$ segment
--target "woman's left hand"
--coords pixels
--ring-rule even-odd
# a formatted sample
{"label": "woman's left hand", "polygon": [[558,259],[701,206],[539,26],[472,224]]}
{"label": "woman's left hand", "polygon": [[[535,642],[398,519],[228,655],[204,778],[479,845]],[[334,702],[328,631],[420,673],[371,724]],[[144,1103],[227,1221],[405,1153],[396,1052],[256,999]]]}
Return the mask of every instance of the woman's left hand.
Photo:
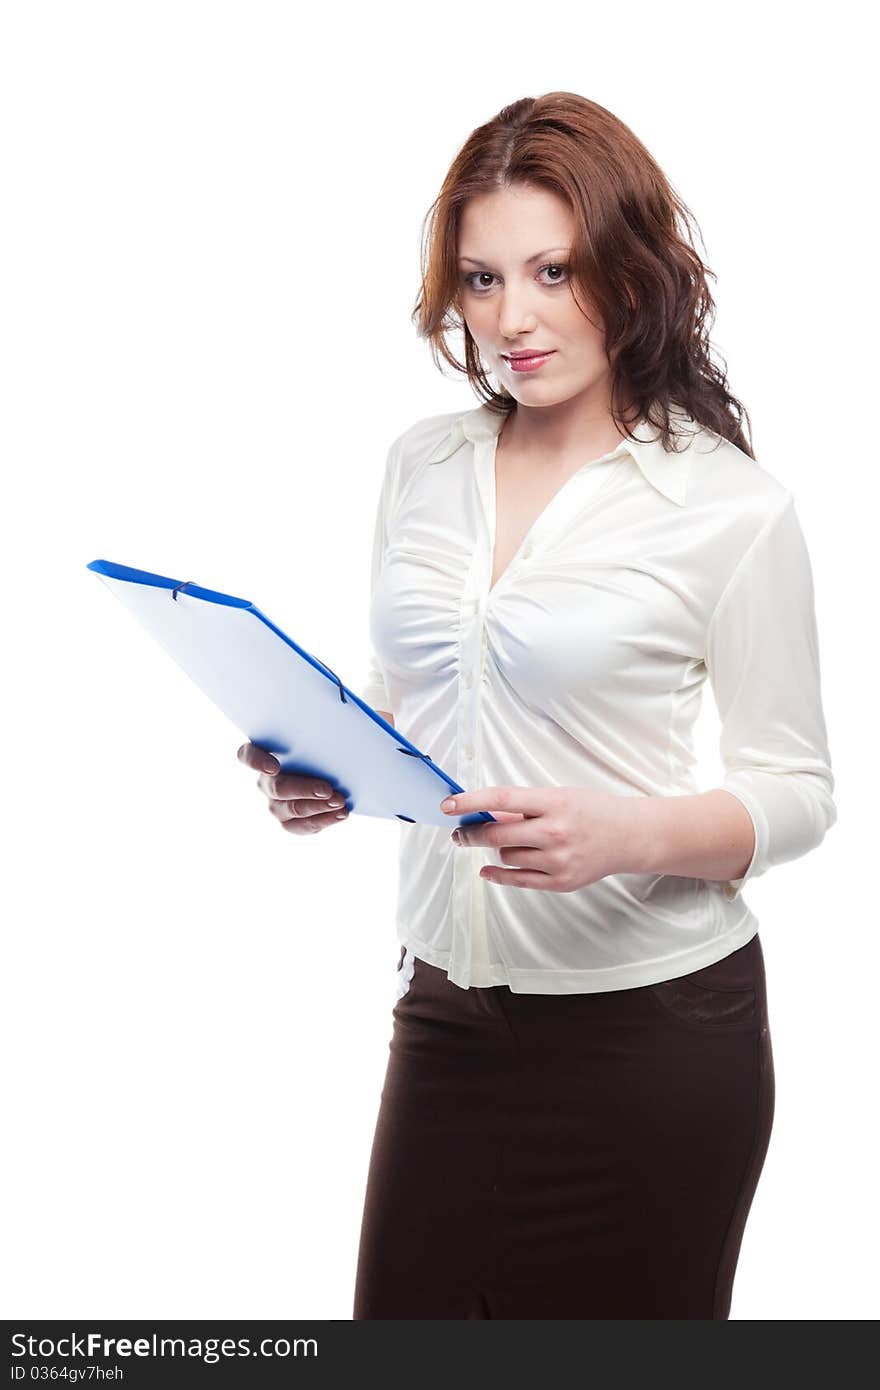
{"label": "woman's left hand", "polygon": [[482,866],[480,876],[498,884],[558,892],[571,892],[614,873],[639,872],[640,844],[635,808],[638,799],[571,787],[536,788],[498,785],[453,795],[454,807],[444,800],[440,809],[455,815],[484,811],[492,812],[498,822],[473,823],[455,828],[452,839],[461,846],[496,848],[502,861],[519,867]]}

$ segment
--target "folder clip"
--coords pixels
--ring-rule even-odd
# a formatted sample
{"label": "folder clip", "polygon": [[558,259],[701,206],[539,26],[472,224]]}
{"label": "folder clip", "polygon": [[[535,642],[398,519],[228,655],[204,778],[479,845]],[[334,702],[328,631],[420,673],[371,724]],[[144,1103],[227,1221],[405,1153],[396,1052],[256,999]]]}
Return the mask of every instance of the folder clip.
{"label": "folder clip", "polygon": [[424,761],[433,765],[433,761],[428,754],[419,752],[406,748],[398,747],[397,751],[413,757],[417,757]]}
{"label": "folder clip", "polygon": [[[321,664],[332,676],[339,688],[340,699],[343,703],[347,703],[341,679],[325,663],[321,662]],[[172,599],[176,601],[178,593],[190,584],[194,583],[194,581],[185,581],[175,586],[172,590]]]}
{"label": "folder clip", "polygon": [[320,662],[321,666],[327,671],[328,671],[338,685],[341,703],[347,703],[347,701],[344,693],[343,684],[338,676],[324,662]]}
{"label": "folder clip", "polygon": [[346,698],[344,693],[343,684],[340,679],[326,664],[322,662],[326,670],[328,670],[338,684],[340,697],[341,702],[346,703]]}

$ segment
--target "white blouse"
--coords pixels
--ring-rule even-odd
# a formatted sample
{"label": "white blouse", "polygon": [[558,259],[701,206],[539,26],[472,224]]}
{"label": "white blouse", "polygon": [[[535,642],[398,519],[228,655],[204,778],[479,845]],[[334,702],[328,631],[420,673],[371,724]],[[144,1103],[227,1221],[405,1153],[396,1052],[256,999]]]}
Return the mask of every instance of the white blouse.
{"label": "white blouse", "polygon": [[743,802],[755,825],[755,851],[744,877],[727,883],[662,874],[616,873],[572,892],[528,890],[479,878],[482,865],[503,863],[495,847],[455,848],[449,828],[400,824],[397,937],[408,953],[442,968],[459,987],[507,984],[513,992],[555,994],[616,990],[660,982],[714,963],[753,938],[759,922],[740,893],[745,882],[816,847],[837,817],[822,700],[811,566],[791,492],[739,448],[677,411],[680,453],[664,450],[643,418],[636,434],[568,478],[534,522],[506,570],[490,590],[495,537],[495,446],[504,417],[484,406],[418,420],[394,441],[388,453],[375,522],[369,618],[372,654],[367,684],[358,692],[467,790],[496,785],[576,785],[625,796],[696,795],[691,734],[708,676],[722,723],[723,788]]}

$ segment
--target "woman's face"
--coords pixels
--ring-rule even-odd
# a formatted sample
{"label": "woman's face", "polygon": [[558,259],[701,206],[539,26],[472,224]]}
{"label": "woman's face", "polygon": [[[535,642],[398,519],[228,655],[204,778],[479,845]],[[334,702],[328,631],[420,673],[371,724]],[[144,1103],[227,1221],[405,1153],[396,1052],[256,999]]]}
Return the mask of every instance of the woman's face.
{"label": "woman's face", "polygon": [[[479,349],[486,369],[494,373],[500,386],[523,405],[551,405],[583,393],[608,401],[612,372],[605,353],[605,335],[599,317],[581,285],[577,287],[577,303],[565,268],[574,237],[574,220],[565,202],[546,190],[520,184],[472,197],[463,207],[459,232],[459,302],[463,318]],[[551,353],[536,370],[514,370],[505,354],[540,349]]]}

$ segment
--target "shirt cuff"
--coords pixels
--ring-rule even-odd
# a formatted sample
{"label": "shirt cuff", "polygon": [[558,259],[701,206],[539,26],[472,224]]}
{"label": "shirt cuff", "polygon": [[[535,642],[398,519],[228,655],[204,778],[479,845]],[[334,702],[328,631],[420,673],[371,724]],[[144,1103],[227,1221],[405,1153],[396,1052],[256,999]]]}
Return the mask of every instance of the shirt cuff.
{"label": "shirt cuff", "polygon": [[758,807],[737,790],[728,785],[717,789],[723,790],[736,797],[747,811],[752,822],[755,837],[752,857],[744,874],[736,879],[717,881],[727,901],[734,901],[740,894],[743,887],[750,879],[758,876],[762,870],[758,866],[763,857],[763,847],[766,843],[763,826],[763,816]]}

